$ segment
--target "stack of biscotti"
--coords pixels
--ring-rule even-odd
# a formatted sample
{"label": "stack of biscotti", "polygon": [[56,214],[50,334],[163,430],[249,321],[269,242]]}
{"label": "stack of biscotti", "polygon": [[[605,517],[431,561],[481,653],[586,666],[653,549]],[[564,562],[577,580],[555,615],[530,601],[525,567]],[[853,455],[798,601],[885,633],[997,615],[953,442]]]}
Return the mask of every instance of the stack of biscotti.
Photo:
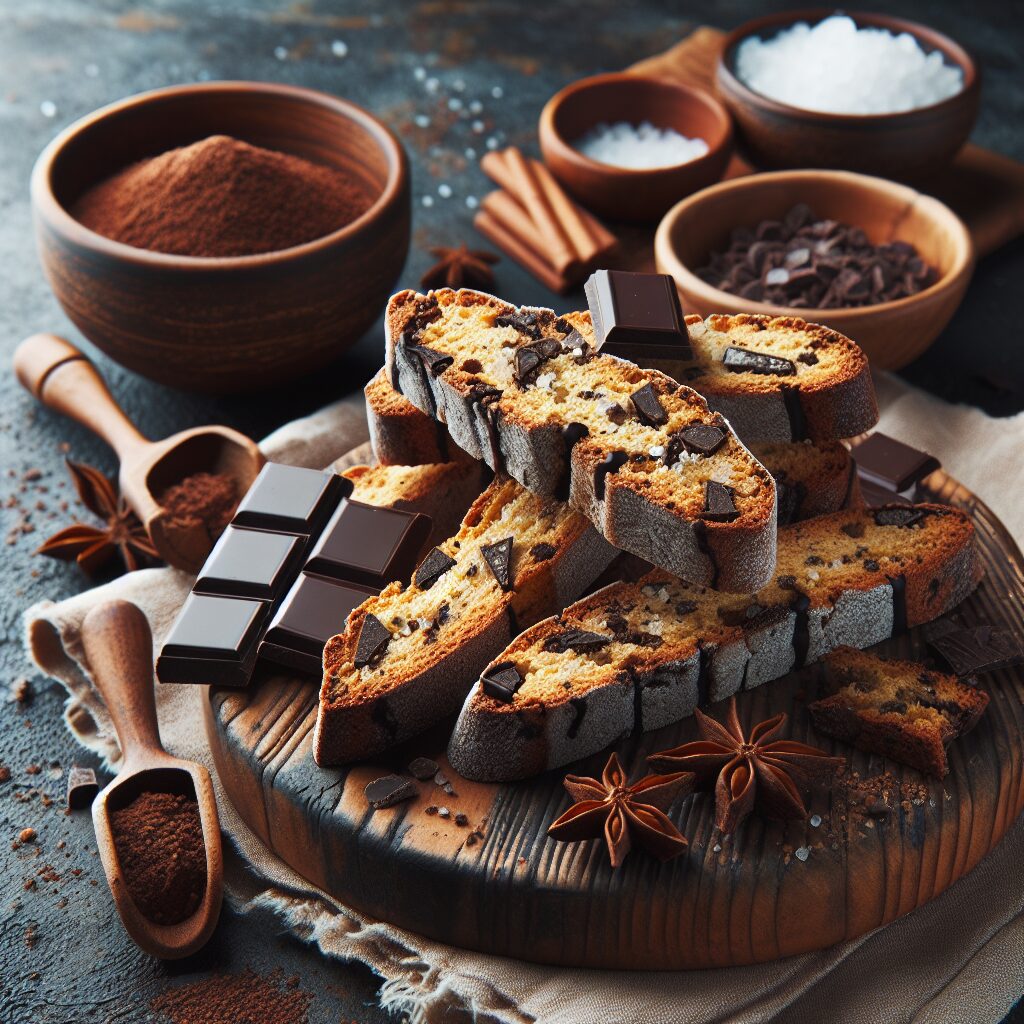
{"label": "stack of biscotti", "polygon": [[[779,526],[861,504],[856,468],[846,447],[838,441],[804,442],[766,442],[749,445],[750,451],[776,481]],[[462,451],[451,440],[444,425],[425,414],[392,388],[383,368],[365,387],[367,416],[376,457],[383,464],[411,465],[446,461],[453,453]]]}
{"label": "stack of biscotti", "polygon": [[[681,582],[658,570],[637,582],[613,584],[529,629],[493,660],[467,698],[448,749],[454,769],[470,779],[501,780],[524,777],[599,751],[625,733],[659,727],[691,714],[699,702],[720,700],[801,667],[843,644],[863,648],[943,614],[965,598],[977,581],[972,524],[965,514],[946,506],[928,504],[841,512],[779,529],[778,561],[774,581],[751,596],[727,595]],[[499,689],[487,682],[497,676],[504,682]]]}
{"label": "stack of biscotti", "polygon": [[407,291],[391,298],[386,315],[390,383],[421,410],[446,423],[452,438],[471,455],[508,474],[539,496],[560,496],[589,518],[610,543],[684,578],[725,590],[754,590],[770,578],[775,558],[776,512],[774,480],[696,392],[661,374],[591,350],[589,315],[577,313],[558,318],[550,311],[524,311],[478,292],[443,289],[426,296]]}
{"label": "stack of biscotti", "polygon": [[458,533],[427,554],[408,585],[396,582],[352,612],[341,634],[328,641],[324,654],[324,675],[314,742],[315,759],[321,764],[341,763],[373,755],[457,711],[485,663],[525,627],[574,601],[598,576],[617,553],[583,517],[558,500],[536,496],[505,476],[495,480],[470,508]]}
{"label": "stack of biscotti", "polygon": [[940,778],[949,772],[946,746],[975,726],[990,701],[987,693],[952,676],[931,670],[918,663],[885,659],[850,647],[841,647],[825,656],[817,667],[821,679],[833,694],[808,705],[816,729],[871,753],[877,753]]}

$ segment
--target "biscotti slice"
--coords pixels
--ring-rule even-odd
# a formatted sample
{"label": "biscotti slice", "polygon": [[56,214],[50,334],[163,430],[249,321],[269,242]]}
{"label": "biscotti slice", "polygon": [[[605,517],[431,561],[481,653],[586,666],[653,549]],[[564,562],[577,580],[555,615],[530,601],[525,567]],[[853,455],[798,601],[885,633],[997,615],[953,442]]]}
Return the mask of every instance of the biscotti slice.
{"label": "biscotti slice", "polygon": [[510,696],[500,700],[480,684],[472,689],[458,720],[448,752],[453,767],[468,778],[494,780],[521,778],[596,752],[630,731],[657,728],[691,714],[697,704],[722,700],[744,688],[752,688],[816,660],[841,644],[865,647],[944,614],[967,596],[977,581],[972,524],[962,512],[942,505],[897,506],[841,512],[780,528],[777,578],[753,596],[727,595],[681,582],[657,570],[638,582],[610,585],[523,633],[483,671],[482,681],[500,671]]}
{"label": "biscotti slice", "polygon": [[828,654],[817,667],[826,685],[837,692],[808,706],[816,729],[866,751],[888,757],[941,779],[949,770],[946,748],[951,741],[973,728],[989,703],[988,694],[951,676],[926,669],[922,664],[903,661],[886,661],[876,655],[844,646]]}
{"label": "biscotti slice", "polygon": [[774,481],[697,393],[656,372],[590,350],[590,315],[577,313],[560,318],[549,310],[522,310],[480,292],[443,289],[425,296],[406,291],[391,298],[386,317],[391,384],[423,411],[446,423],[453,439],[468,452],[540,495],[562,497],[591,520],[609,542],[681,577],[725,590],[751,590],[766,583],[774,565],[776,522]]}
{"label": "biscotti slice", "polygon": [[344,633],[328,641],[324,654],[324,677],[314,741],[315,758],[320,765],[347,762],[380,752],[456,711],[485,664],[523,628],[554,612],[580,595],[617,553],[583,517],[558,500],[538,497],[507,477],[496,479],[471,507],[458,533],[429,552],[407,586],[396,582],[351,612]]}
{"label": "biscotti slice", "polygon": [[467,510],[488,483],[483,477],[492,475],[479,462],[470,461],[404,466],[354,466],[340,474],[354,483],[353,498],[366,504],[430,515],[433,525],[429,544],[437,544],[456,533]]}
{"label": "biscotti slice", "polygon": [[838,441],[816,442],[762,443],[749,446],[751,452],[776,480],[778,520],[780,526],[830,513],[844,508],[857,507],[862,503],[856,466],[847,448]]}

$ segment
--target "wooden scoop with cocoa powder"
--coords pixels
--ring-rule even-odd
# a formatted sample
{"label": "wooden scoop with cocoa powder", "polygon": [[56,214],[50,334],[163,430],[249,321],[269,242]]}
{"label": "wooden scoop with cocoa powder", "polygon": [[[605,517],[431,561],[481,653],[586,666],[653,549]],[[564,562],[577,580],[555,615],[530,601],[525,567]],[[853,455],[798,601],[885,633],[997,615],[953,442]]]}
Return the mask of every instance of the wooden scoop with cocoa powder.
{"label": "wooden scoop with cocoa powder", "polygon": [[265,461],[254,441],[224,426],[206,426],[183,431],[156,443],[144,438],[117,405],[92,363],[68,341],[49,334],[36,334],[22,342],[14,354],[14,368],[22,385],[47,406],[75,419],[112,445],[120,460],[119,482],[122,494],[145,527],[159,554],[168,564],[194,573],[200,570],[217,537]]}
{"label": "wooden scoop with cocoa powder", "polygon": [[118,913],[130,937],[147,953],[166,960],[193,954],[205,944],[217,923],[222,899],[222,852],[218,813],[210,774],[204,766],[171,756],[161,746],[155,709],[152,636],[145,616],[137,606],[119,599],[102,603],[90,611],[82,624],[82,639],[90,670],[112,718],[124,758],[118,776],[99,794],[91,807],[99,854]]}

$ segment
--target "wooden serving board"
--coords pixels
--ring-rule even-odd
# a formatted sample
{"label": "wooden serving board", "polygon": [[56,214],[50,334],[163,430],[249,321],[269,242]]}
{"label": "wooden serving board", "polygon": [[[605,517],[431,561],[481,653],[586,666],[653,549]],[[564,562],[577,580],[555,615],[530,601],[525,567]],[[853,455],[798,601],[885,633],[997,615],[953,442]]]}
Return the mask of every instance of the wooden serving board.
{"label": "wooden serving board", "polygon": [[[370,915],[454,945],[532,961],[593,967],[671,969],[739,965],[805,952],[857,937],[927,902],[972,868],[998,842],[1024,806],[1024,670],[1016,668],[983,676],[992,704],[974,731],[950,747],[951,773],[941,782],[821,737],[811,727],[804,700],[813,698],[813,676],[795,674],[740,695],[739,714],[746,727],[784,709],[791,713],[788,735],[849,757],[849,772],[812,793],[809,822],[771,823],[752,816],[733,837],[723,837],[713,826],[713,796],[700,794],[675,806],[670,814],[691,844],[686,854],[664,865],[637,851],[614,873],[601,842],[558,843],[546,837],[546,828],[569,804],[559,770],[516,785],[469,784],[450,771],[443,757],[447,729],[418,738],[386,758],[336,771],[317,768],[311,756],[318,684],[311,680],[265,678],[246,691],[210,689],[206,726],[221,779],[232,802],[253,831],[299,873],[343,902]],[[966,623],[987,622],[1024,636],[1024,559],[1010,535],[983,503],[940,470],[927,479],[919,497],[960,506],[972,515],[986,578],[958,612]],[[366,783],[420,755],[435,757],[450,774],[457,796],[448,796],[432,782],[422,782],[418,799],[383,811],[369,812],[363,792]],[[623,740],[616,749],[633,778],[645,772],[645,755],[697,737],[692,718],[663,729]],[[920,630],[882,646],[887,655],[925,656]],[[573,766],[578,773],[599,774],[606,752]],[[430,805],[451,808],[448,820],[426,813]],[[467,826],[454,824],[457,812],[468,816]]]}

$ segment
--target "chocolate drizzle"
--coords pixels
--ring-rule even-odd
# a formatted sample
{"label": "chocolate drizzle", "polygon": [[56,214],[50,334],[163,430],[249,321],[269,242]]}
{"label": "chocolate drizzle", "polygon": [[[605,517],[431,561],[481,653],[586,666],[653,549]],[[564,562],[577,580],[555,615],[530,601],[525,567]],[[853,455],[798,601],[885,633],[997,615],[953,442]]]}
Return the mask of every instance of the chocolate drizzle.
{"label": "chocolate drizzle", "polygon": [[501,390],[489,385],[479,383],[472,385],[468,396],[476,419],[483,424],[487,435],[491,467],[496,473],[502,470],[504,463],[500,448],[496,422],[498,414],[497,405],[503,394]]}
{"label": "chocolate drizzle", "polygon": [[806,594],[798,593],[790,607],[797,617],[794,624],[792,645],[795,653],[794,670],[806,666],[810,645],[809,624],[809,615],[810,599]]}
{"label": "chocolate drizzle", "polygon": [[799,385],[781,385],[781,393],[789,422],[792,441],[800,441],[807,438],[807,426],[801,400]]}
{"label": "chocolate drizzle", "polygon": [[605,496],[605,479],[608,474],[617,472],[628,460],[627,452],[617,450],[608,453],[601,462],[596,465],[594,472],[594,493],[597,500],[603,500]]}
{"label": "chocolate drizzle", "polygon": [[893,576],[886,576],[892,588],[893,610],[893,616],[892,637],[906,632],[908,628],[908,622],[906,598],[906,579],[903,573]]}
{"label": "chocolate drizzle", "polygon": [[708,533],[706,525],[703,521],[695,521],[693,525],[693,532],[699,551],[709,560],[711,567],[711,576],[707,586],[712,589],[716,589],[719,577],[719,567],[713,551],[708,541]]}
{"label": "chocolate drizzle", "polygon": [[564,501],[569,499],[571,487],[571,467],[572,451],[576,443],[589,435],[589,430],[587,426],[578,422],[569,422],[562,430],[562,435],[565,447],[565,467],[556,489],[556,497]]}

